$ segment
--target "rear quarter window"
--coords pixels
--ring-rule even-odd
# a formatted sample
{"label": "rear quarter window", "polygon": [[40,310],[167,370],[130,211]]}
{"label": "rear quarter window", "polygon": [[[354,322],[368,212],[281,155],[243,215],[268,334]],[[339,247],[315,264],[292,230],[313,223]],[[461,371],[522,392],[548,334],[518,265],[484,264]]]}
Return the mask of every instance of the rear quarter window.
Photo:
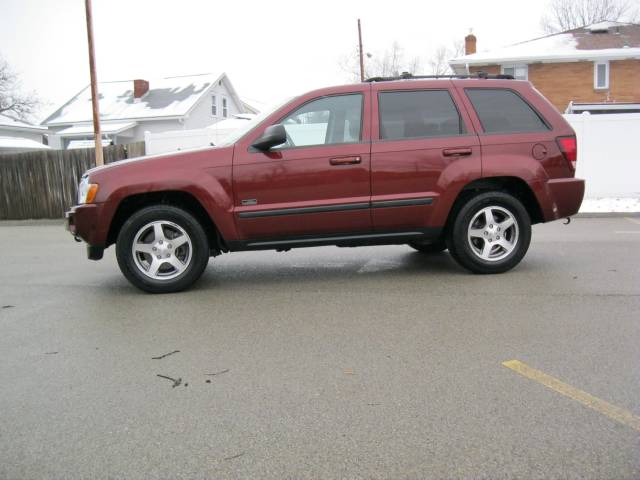
{"label": "rear quarter window", "polygon": [[477,114],[485,133],[514,133],[548,131],[548,126],[540,116],[522,97],[513,91],[507,89],[472,88],[464,89]]}

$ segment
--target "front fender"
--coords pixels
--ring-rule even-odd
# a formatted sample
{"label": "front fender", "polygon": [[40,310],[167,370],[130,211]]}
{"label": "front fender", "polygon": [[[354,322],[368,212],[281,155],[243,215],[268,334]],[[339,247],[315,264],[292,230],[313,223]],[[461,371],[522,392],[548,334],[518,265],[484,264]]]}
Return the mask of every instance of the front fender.
{"label": "front fender", "polygon": [[126,198],[136,195],[174,191],[189,194],[199,202],[215,224],[223,238],[230,240],[237,238],[233,214],[233,201],[231,177],[232,173],[231,161],[232,149],[204,149],[206,150],[189,152],[110,165],[106,168],[90,173],[90,182],[100,185],[95,201],[102,205],[101,216],[96,229],[96,235],[105,245],[110,227],[118,208]]}
{"label": "front fender", "polygon": [[[236,231],[232,213],[233,207],[230,185],[226,185],[223,179],[228,173],[229,177],[231,173],[230,167],[218,167],[206,170],[196,178],[174,178],[170,180],[158,180],[151,183],[147,181],[135,183],[131,183],[116,189],[109,194],[105,203],[106,208],[104,213],[106,222],[110,225],[118,208],[124,200],[132,196],[147,194],[167,192],[180,192],[189,194],[200,203],[224,238],[232,240],[236,238]],[[227,173],[219,170],[229,168]]]}

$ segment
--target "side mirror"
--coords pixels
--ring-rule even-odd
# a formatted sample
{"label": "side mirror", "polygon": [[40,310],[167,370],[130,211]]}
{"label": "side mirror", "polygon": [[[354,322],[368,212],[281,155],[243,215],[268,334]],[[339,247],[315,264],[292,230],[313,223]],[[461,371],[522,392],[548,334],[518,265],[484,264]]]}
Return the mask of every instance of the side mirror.
{"label": "side mirror", "polygon": [[285,128],[282,124],[278,124],[267,127],[264,132],[251,146],[261,151],[266,151],[275,146],[285,143],[287,140],[287,136]]}

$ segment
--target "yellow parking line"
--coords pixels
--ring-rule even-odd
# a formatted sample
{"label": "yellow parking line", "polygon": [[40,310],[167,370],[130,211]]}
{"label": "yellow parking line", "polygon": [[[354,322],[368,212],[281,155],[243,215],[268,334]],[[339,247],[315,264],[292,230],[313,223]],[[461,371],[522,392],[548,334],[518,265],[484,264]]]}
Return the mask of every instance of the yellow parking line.
{"label": "yellow parking line", "polygon": [[625,217],[627,220],[631,222],[636,224],[640,224],[640,219],[635,218],[631,217]]}
{"label": "yellow parking line", "polygon": [[502,363],[502,365],[557,392],[570,398],[614,420],[640,432],[640,417],[636,416],[630,412],[591,395],[588,393],[573,387],[553,377],[531,367],[517,360],[510,360]]}

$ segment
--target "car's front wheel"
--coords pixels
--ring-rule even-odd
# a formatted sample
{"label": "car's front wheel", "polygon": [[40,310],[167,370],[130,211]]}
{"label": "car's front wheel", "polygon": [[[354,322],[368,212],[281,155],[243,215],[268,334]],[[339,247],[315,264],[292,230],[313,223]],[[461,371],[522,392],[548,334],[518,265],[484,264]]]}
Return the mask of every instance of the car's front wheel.
{"label": "car's front wheel", "polygon": [[454,259],[461,265],[472,272],[481,274],[500,273],[510,270],[520,262],[528,250],[531,238],[531,222],[528,212],[517,198],[504,192],[486,192],[471,198],[459,209],[447,234],[447,246]]}
{"label": "car's front wheel", "polygon": [[208,262],[209,251],[206,233],[198,221],[189,212],[176,207],[164,205],[147,207],[135,212],[124,224],[119,233],[116,244],[116,253],[119,266],[125,277],[135,286],[145,291],[153,293],[166,293],[180,291],[192,285],[202,274]]}

